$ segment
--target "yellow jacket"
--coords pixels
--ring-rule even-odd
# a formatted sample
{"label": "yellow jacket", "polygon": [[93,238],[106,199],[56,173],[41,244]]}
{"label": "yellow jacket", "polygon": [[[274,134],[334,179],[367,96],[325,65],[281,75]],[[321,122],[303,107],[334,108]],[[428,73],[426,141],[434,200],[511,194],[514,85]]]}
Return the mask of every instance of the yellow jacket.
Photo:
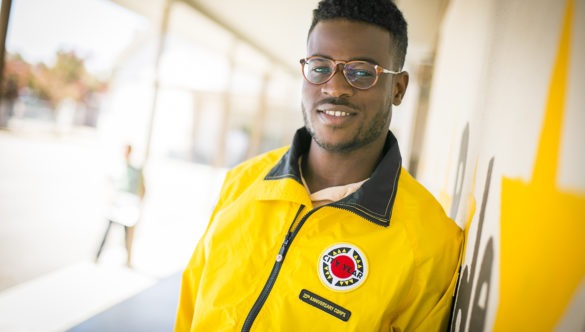
{"label": "yellow jacket", "polygon": [[208,226],[183,274],[175,331],[446,331],[457,278],[462,240],[462,230],[447,216],[432,195],[403,169],[396,139],[389,133],[385,148],[385,155],[370,178],[358,191],[339,201],[315,209],[300,179],[298,159],[308,148],[311,139],[305,129],[299,129],[290,148],[282,148],[245,162],[228,173],[218,202]]}

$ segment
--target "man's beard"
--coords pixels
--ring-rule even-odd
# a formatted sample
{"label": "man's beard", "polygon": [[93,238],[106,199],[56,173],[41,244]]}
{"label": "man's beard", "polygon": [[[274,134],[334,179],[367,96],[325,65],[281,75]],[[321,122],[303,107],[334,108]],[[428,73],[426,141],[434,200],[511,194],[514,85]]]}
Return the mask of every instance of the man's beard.
{"label": "man's beard", "polygon": [[361,148],[373,142],[382,135],[385,135],[389,129],[385,124],[391,113],[391,105],[385,111],[379,112],[376,115],[369,123],[364,124],[358,128],[352,139],[344,142],[334,143],[325,142],[323,138],[318,136],[311,124],[309,120],[310,114],[308,114],[303,104],[301,102],[304,123],[307,130],[317,145],[327,151],[338,153],[348,153]]}

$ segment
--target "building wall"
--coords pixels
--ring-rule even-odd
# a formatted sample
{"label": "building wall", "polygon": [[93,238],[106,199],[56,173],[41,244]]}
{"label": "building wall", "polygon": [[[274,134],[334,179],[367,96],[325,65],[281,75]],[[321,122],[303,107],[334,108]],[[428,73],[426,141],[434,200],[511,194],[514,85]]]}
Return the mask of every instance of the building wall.
{"label": "building wall", "polygon": [[585,151],[581,146],[585,139],[585,133],[581,128],[585,123],[585,0],[451,0],[442,24],[436,58],[427,124],[417,177],[437,197],[449,215],[465,229],[467,239],[451,330],[458,331],[585,331],[585,234]]}

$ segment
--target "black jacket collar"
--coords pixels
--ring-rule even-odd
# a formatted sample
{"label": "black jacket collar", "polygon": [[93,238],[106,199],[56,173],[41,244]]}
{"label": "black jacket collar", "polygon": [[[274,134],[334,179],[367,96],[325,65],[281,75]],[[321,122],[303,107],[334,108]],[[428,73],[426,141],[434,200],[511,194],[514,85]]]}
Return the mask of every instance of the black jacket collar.
{"label": "black jacket collar", "polygon": [[[401,170],[401,157],[397,141],[393,134],[389,130],[383,152],[383,157],[368,180],[354,193],[338,201],[328,205],[353,212],[370,221],[383,226],[389,226],[394,202],[398,186],[398,182]],[[264,180],[275,180],[285,178],[291,178],[302,184],[298,162],[299,157],[307,153],[312,139],[305,127],[297,130],[290,148],[266,176]]]}

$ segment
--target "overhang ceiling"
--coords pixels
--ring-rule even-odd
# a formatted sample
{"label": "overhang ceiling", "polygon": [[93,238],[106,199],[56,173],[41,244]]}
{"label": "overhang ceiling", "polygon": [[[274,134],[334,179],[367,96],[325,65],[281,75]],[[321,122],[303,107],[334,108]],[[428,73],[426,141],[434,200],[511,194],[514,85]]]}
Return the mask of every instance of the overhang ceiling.
{"label": "overhang ceiling", "polygon": [[[236,40],[247,44],[261,53],[270,61],[278,63],[289,70],[298,70],[298,59],[304,56],[306,35],[311,20],[312,10],[319,0],[249,0],[245,1],[227,0],[174,0],[170,22],[170,30],[180,33],[190,38],[217,48],[229,50],[231,44],[230,40]],[[396,2],[402,10],[409,25],[409,46],[407,63],[412,65],[428,60],[434,52],[441,20],[448,0],[404,0]],[[161,21],[165,0],[112,0],[120,5],[147,18],[155,25],[159,25]]]}

